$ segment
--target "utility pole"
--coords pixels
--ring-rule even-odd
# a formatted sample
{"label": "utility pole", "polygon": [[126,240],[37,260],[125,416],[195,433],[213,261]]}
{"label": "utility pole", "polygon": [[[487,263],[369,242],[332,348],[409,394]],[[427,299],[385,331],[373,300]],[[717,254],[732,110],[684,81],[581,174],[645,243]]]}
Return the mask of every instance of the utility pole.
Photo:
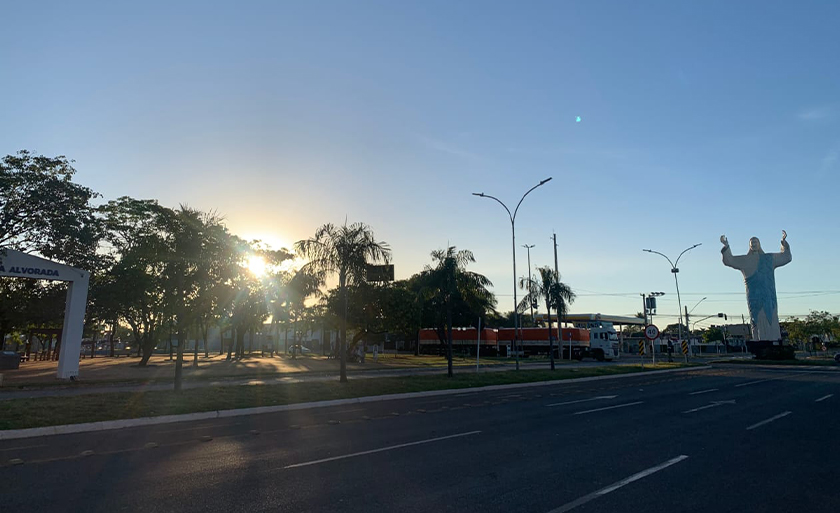
{"label": "utility pole", "polygon": [[[685,309],[685,324],[688,334],[687,339],[688,337],[688,343],[690,346],[691,337],[691,333],[689,319],[689,312],[686,304]],[[684,356],[687,363],[687,354]],[[698,358],[699,356],[699,349],[698,351]]]}

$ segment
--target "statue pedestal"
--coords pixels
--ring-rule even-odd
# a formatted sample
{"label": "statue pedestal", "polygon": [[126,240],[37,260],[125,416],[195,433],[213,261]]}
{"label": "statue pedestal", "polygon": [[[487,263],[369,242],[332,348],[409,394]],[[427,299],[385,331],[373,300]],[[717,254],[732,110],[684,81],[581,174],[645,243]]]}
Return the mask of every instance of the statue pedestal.
{"label": "statue pedestal", "polygon": [[748,350],[755,355],[756,359],[763,360],[795,360],[795,350],[793,346],[789,345],[785,345],[780,341],[766,341],[761,340],[757,341],[746,341]]}

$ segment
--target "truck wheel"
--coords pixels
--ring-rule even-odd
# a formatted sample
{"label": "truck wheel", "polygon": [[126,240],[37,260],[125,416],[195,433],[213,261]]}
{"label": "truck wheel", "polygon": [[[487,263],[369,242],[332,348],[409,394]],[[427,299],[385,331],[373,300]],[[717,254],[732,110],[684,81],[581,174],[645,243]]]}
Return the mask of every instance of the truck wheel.
{"label": "truck wheel", "polygon": [[605,357],[603,350],[597,349],[593,351],[593,355],[596,360],[600,362],[604,361]]}

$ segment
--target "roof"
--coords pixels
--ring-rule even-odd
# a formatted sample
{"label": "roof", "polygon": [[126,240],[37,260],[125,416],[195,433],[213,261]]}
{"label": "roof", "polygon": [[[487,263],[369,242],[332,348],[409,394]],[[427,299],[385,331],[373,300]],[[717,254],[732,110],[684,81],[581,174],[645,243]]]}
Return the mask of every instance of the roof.
{"label": "roof", "polygon": [[[562,318],[566,322],[582,322],[599,320],[618,325],[637,325],[641,326],[645,325],[645,320],[639,317],[623,316],[595,313],[584,313],[580,314],[567,314]],[[546,314],[540,314],[535,317],[541,320],[546,320]],[[556,320],[556,314],[551,315],[552,320]]]}

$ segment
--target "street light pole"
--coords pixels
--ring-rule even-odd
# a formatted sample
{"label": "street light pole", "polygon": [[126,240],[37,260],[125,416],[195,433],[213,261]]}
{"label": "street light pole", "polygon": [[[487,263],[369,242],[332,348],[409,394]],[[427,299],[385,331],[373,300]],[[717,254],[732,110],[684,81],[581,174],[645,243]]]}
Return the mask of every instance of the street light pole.
{"label": "street light pole", "polygon": [[[688,337],[691,338],[691,333],[693,330],[690,323],[690,315],[698,305],[708,298],[704,297],[697,302],[690,311],[686,305],[685,310],[685,322],[686,326],[689,331]],[[698,345],[698,356],[700,355],[699,344]]]}
{"label": "street light pole", "polygon": [[[643,251],[657,254],[665,258],[671,265],[671,271],[674,275],[677,295],[678,299],[678,314],[679,312],[678,329],[679,339],[682,343],[682,329],[683,315],[678,282],[678,277],[679,269],[677,266],[680,258],[687,252],[703,244],[702,243],[698,243],[682,251],[675,261],[673,263],[667,256],[662,253],[648,249],[643,249]],[[684,356],[687,362],[687,355]]]}
{"label": "street light pole", "polygon": [[514,339],[514,344],[516,367],[518,371],[520,367],[519,363],[518,344],[520,333],[520,325],[518,311],[516,269],[515,236],[515,219],[520,206],[527,195],[537,188],[550,181],[553,177],[550,177],[541,181],[530,189],[522,196],[513,212],[500,200],[493,196],[483,193],[472,193],[476,196],[493,199],[501,205],[508,214],[511,223],[512,243],[513,277],[514,318],[515,326]]}
{"label": "street light pole", "polygon": [[[532,286],[531,275],[530,249],[536,246],[525,244],[522,246],[527,249],[528,272],[528,293],[530,294]],[[531,301],[530,303],[531,321],[534,325],[534,312],[533,301]]]}

